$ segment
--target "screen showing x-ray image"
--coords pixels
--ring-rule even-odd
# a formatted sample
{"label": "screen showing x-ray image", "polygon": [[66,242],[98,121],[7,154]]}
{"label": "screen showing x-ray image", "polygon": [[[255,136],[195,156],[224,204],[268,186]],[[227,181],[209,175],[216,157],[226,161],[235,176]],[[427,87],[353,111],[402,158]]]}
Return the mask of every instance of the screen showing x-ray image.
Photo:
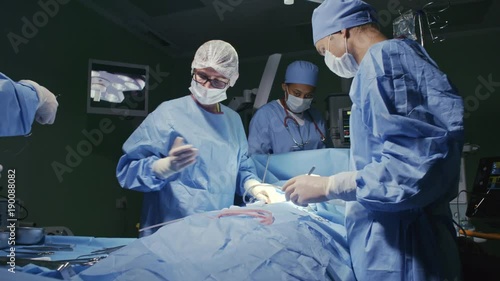
{"label": "screen showing x-ray image", "polygon": [[87,100],[87,113],[116,115],[127,116],[147,116],[148,112],[148,87],[149,67],[145,65],[138,65],[125,63],[95,60],[90,60],[89,64]]}

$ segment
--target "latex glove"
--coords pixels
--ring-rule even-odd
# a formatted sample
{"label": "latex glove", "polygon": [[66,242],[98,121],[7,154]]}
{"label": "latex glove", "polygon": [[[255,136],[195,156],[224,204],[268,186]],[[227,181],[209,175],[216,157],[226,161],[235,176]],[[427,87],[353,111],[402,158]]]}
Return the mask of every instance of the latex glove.
{"label": "latex glove", "polygon": [[341,199],[347,201],[352,201],[356,200],[356,196],[355,192],[356,188],[356,177],[357,172],[344,172],[328,177],[320,177],[303,175],[292,178],[283,185],[282,189],[285,193],[286,200],[291,200],[295,205],[306,206],[310,203],[317,203],[327,201],[333,199]]}
{"label": "latex glove", "polygon": [[58,104],[55,95],[46,88],[33,81],[29,80],[22,80],[18,82],[20,82],[32,85],[35,89],[38,95],[39,101],[35,115],[35,120],[39,123],[44,125],[47,124],[53,124],[55,120]]}
{"label": "latex glove", "polygon": [[190,165],[196,162],[196,158],[198,153],[198,149],[192,147],[194,146],[188,144],[184,144],[184,139],[181,137],[177,137],[174,142],[168,156],[163,158],[156,161],[152,164],[152,170],[155,175],[160,178],[165,179],[174,174],[180,171]]}
{"label": "latex glove", "polygon": [[277,192],[275,187],[269,184],[262,183],[254,179],[250,179],[245,182],[244,187],[245,190],[258,200],[264,202],[268,204],[272,203],[283,202],[286,200],[285,197]]}

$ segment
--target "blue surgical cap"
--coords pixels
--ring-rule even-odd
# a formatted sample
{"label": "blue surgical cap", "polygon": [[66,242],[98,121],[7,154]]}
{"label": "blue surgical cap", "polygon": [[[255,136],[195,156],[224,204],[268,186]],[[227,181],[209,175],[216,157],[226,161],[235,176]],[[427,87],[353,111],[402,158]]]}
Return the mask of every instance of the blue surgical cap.
{"label": "blue surgical cap", "polygon": [[305,61],[296,61],[288,65],[285,76],[285,83],[290,83],[310,85],[311,86],[316,87],[318,76],[318,68],[315,64]]}
{"label": "blue surgical cap", "polygon": [[377,22],[375,9],[370,5],[363,1],[357,0],[326,0],[313,11],[312,19],[313,37],[314,45],[321,39],[332,34],[348,28],[358,26],[372,22]]}

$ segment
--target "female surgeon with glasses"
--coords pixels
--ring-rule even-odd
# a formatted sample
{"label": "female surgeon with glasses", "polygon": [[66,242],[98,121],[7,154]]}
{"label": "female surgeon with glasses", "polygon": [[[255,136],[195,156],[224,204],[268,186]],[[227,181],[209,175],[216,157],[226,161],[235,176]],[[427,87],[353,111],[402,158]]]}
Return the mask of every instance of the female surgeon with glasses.
{"label": "female surgeon with glasses", "polygon": [[248,156],[247,140],[240,116],[234,111],[220,103],[227,98],[226,91],[234,85],[239,75],[237,51],[229,43],[219,40],[210,40],[198,48],[191,66],[192,77],[189,95],[163,102],[154,110],[132,134],[123,145],[124,155],[120,158],[117,168],[117,178],[122,188],[144,192],[140,236],[147,236],[155,232],[164,223],[197,213],[212,211],[230,207],[234,202],[235,194],[242,195],[246,192],[262,202],[272,203],[282,199],[273,186],[262,184],[256,174],[254,163]]}
{"label": "female surgeon with glasses", "polygon": [[250,123],[248,141],[250,154],[276,154],[294,151],[318,149],[326,147],[325,130],[325,122],[318,110],[310,107],[313,99],[314,91],[316,87],[318,76],[318,67],[310,62],[304,61],[296,61],[288,65],[285,76],[285,80],[282,86],[284,93],[283,97],[268,103],[257,110]]}

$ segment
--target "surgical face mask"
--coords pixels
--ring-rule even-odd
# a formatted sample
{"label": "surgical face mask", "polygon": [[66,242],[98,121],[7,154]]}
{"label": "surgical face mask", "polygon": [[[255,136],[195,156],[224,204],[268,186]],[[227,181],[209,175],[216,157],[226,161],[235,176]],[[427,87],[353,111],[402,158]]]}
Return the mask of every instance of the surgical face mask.
{"label": "surgical face mask", "polygon": [[347,37],[345,37],[345,41],[346,51],[340,58],[334,56],[329,50],[329,46],[330,38],[328,38],[327,50],[325,52],[325,63],[330,70],[337,75],[343,78],[353,78],[357,71],[359,66],[352,54],[348,53],[347,46]]}
{"label": "surgical face mask", "polygon": [[193,80],[191,82],[191,86],[189,89],[191,92],[195,97],[198,102],[204,105],[211,105],[223,101],[227,99],[226,90],[226,88],[222,89],[217,89],[207,88],[205,87],[201,84]]}
{"label": "surgical face mask", "polygon": [[292,112],[296,113],[300,113],[310,108],[310,106],[312,102],[312,98],[310,99],[304,99],[288,94],[288,97],[286,103],[288,107]]}

